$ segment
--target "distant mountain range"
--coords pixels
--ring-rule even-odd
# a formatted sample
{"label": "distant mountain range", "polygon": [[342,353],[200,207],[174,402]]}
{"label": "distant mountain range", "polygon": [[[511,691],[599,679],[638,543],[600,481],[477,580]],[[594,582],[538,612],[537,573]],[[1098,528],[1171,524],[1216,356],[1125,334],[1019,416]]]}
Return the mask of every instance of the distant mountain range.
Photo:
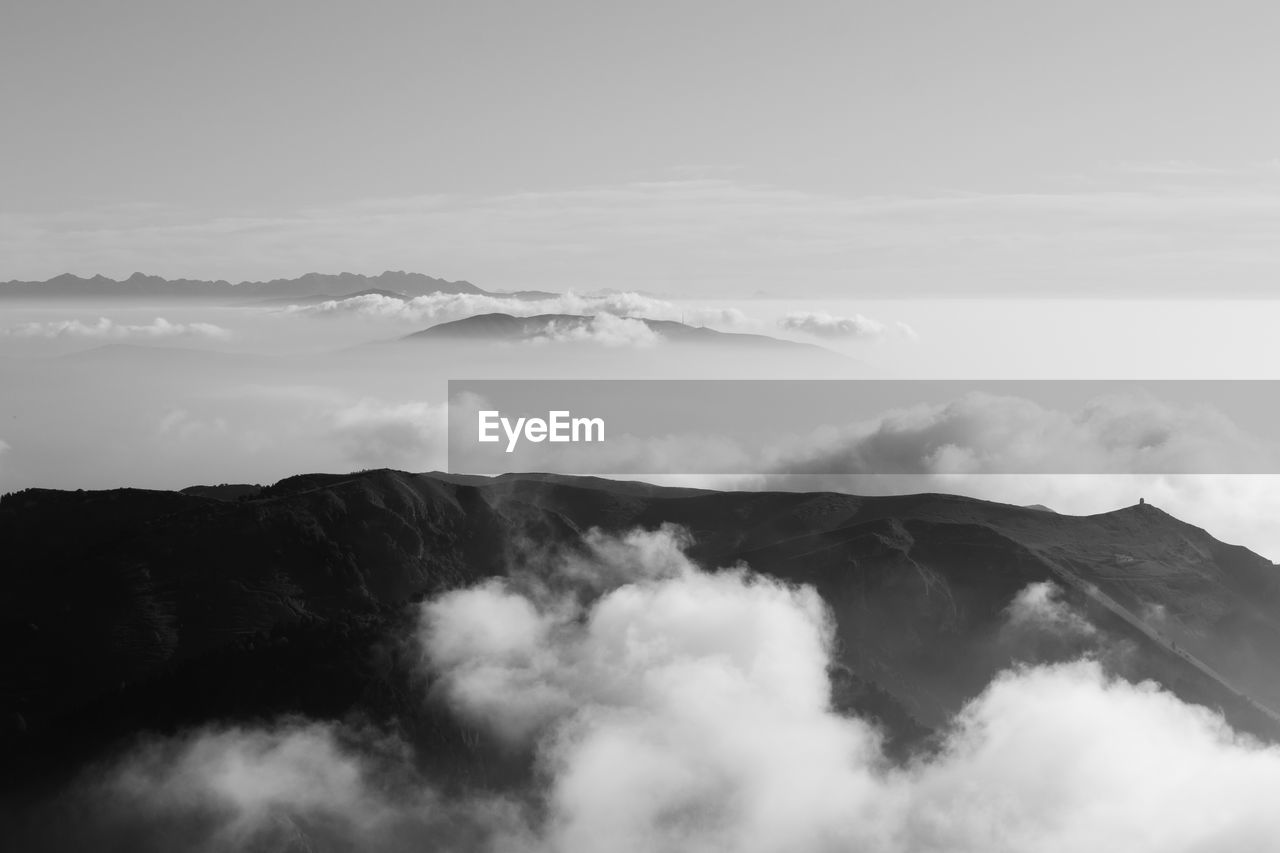
{"label": "distant mountain range", "polygon": [[167,279],[138,272],[121,281],[98,275],[87,278],[66,274],[43,281],[11,281],[0,284],[0,296],[37,298],[172,297],[249,300],[308,299],[345,297],[365,292],[378,291],[410,298],[435,293],[454,293],[484,295],[529,296],[528,292],[521,294],[492,294],[466,281],[450,281],[421,274],[401,271],[387,271],[375,276],[350,273],[327,274],[309,273],[296,278],[232,283],[225,280]]}
{"label": "distant mountain range", "polygon": [[[868,498],[836,493],[717,492],[548,475],[458,476],[377,470],[345,475],[302,475],[269,486],[219,485],[169,492],[132,489],[74,492],[31,489],[0,498],[0,540],[5,543],[0,629],[12,659],[0,686],[0,787],[85,760],[122,738],[144,731],[295,713],[331,718],[355,712],[394,722],[423,740],[434,760],[486,772],[464,729],[423,705],[413,687],[415,666],[399,640],[411,622],[413,601],[505,573],[512,543],[568,544],[592,526],[614,532],[677,523],[694,534],[691,556],[708,568],[745,562],[766,575],[815,587],[836,619],[835,704],[880,720],[891,737],[914,743],[942,727],[959,707],[1033,647],[1001,640],[1010,604],[1029,584],[1050,583],[1123,653],[1127,677],[1156,680],[1189,701],[1218,709],[1239,729],[1280,741],[1280,576],[1275,565],[1147,504],[1083,518],[942,494]],[[1036,654],[1079,654],[1065,647]]]}

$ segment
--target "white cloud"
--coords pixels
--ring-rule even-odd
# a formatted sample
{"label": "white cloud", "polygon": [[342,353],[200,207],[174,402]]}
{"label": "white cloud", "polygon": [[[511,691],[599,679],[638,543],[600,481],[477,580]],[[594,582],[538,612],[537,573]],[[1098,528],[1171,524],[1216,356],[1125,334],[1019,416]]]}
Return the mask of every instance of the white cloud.
{"label": "white cloud", "polygon": [[974,392],[949,403],[919,405],[852,425],[819,430],[784,451],[775,470],[815,473],[934,474],[1064,473],[1245,473],[1268,469],[1276,460],[1276,448],[1243,431],[1221,412],[1206,406],[1176,406],[1147,395],[1106,395],[1093,399],[1076,412],[1054,409],[1023,398]]}
{"label": "white cloud", "polygon": [[1008,625],[1015,630],[1042,630],[1071,637],[1086,637],[1096,635],[1096,630],[1090,622],[1068,605],[1064,599],[1062,588],[1051,582],[1043,581],[1030,584],[1020,590],[1006,609]]}
{"label": "white cloud", "polygon": [[588,343],[614,347],[649,347],[661,342],[662,336],[641,320],[609,314],[599,314],[589,318],[584,322],[573,322],[553,321],[539,334],[532,339],[533,343],[551,342],[562,343]]}
{"label": "white cloud", "polygon": [[680,306],[666,300],[634,292],[582,295],[571,293],[536,300],[494,295],[434,293],[406,300],[375,294],[331,300],[312,305],[292,305],[280,310],[286,314],[311,317],[348,316],[393,320],[420,325],[429,325],[489,313],[502,313],[523,317],[550,314],[602,317],[639,318],[682,321],[690,325],[704,325],[722,328],[750,327],[756,324],[739,309],[728,307],[704,306]]}
{"label": "white cloud", "polygon": [[343,750],[329,725],[313,724],[275,730],[231,729],[200,732],[173,742],[149,745],[122,768],[113,785],[115,794],[125,801],[140,802],[158,812],[179,811],[196,803],[222,815],[221,843],[228,846],[247,841],[263,831],[287,829],[286,820],[311,813],[341,811],[349,819],[358,821],[357,829],[370,830],[383,818],[384,807],[367,791],[363,760]]}
{"label": "white cloud", "polygon": [[230,423],[227,418],[222,416],[202,417],[182,408],[172,408],[161,418],[156,428],[157,436],[176,439],[185,442],[205,442],[218,435],[226,435],[230,429]]}
{"label": "white cloud", "polygon": [[[424,607],[423,638],[428,657],[450,706],[466,719],[535,746],[553,775],[547,797],[552,811],[544,831],[549,850],[594,850],[605,836],[616,851],[667,849],[807,850],[831,831],[835,813],[858,815],[857,788],[866,783],[878,740],[871,728],[845,723],[827,711],[830,688],[825,668],[832,627],[824,607],[812,588],[794,588],[735,569],[704,574],[678,555],[678,535],[671,530],[639,535],[592,553],[620,583],[584,608],[572,596],[552,597],[497,583],[448,595]],[[472,626],[465,642],[450,627],[460,623]],[[481,635],[475,625],[490,625],[494,634]]]}
{"label": "white cloud", "polygon": [[1280,475],[1154,475],[1100,474],[1096,475],[1072,475],[940,476],[909,484],[910,491],[941,491],[974,495],[985,499],[1018,504],[1041,502],[1067,514],[1086,515],[1131,505],[1140,497],[1183,520],[1203,528],[1221,541],[1245,546],[1274,561],[1280,560],[1280,534],[1274,522],[1280,515]]}
{"label": "white cloud", "polygon": [[1245,545],[1273,560],[1280,559],[1280,537],[1273,522],[1280,510],[1280,476],[1264,473],[1277,470],[1276,446],[1241,429],[1227,417],[1210,408],[1172,405],[1144,396],[1104,396],[1073,412],[1014,398],[971,396],[950,403],[919,407],[844,427],[833,427],[778,443],[772,456],[744,454],[743,471],[764,468],[775,473],[717,484],[721,488],[833,489],[863,494],[937,492],[969,495],[1017,505],[1041,503],[1068,514],[1092,514],[1130,505],[1140,496],[1228,542]]}
{"label": "white cloud", "polygon": [[446,405],[421,402],[391,403],[370,399],[366,399],[338,409],[331,414],[331,431],[345,456],[354,463],[367,467],[393,467],[414,470],[433,470],[443,468],[441,454],[446,446],[447,420]]}
{"label": "white cloud", "polygon": [[[1187,705],[1153,685],[1113,680],[1091,661],[1006,672],[957,717],[940,753],[895,768],[884,758],[875,728],[832,712],[826,670],[831,652],[830,616],[810,588],[791,588],[738,570],[705,574],[685,563],[624,583],[583,608],[496,583],[442,597],[423,610],[427,651],[452,705],[474,723],[532,740],[547,774],[549,815],[539,830],[545,849],[565,853],[594,850],[605,836],[612,850],[766,851],[871,850],[887,853],[1040,851],[1262,849],[1280,830],[1267,790],[1280,779],[1280,753],[1238,737],[1208,710]],[[1059,616],[1051,595],[1032,592],[1013,611]],[[438,654],[442,633],[453,638],[447,655]],[[451,632],[444,620],[467,627],[467,635]]]}
{"label": "white cloud", "polygon": [[24,323],[10,327],[6,334],[17,337],[110,339],[195,337],[218,339],[226,338],[231,335],[230,331],[217,325],[206,323],[174,323],[159,317],[147,324],[121,324],[103,317],[92,323],[75,320]]}
{"label": "white cloud", "polygon": [[780,328],[826,338],[849,338],[872,339],[880,337],[887,331],[883,323],[859,314],[847,317],[833,315],[826,312],[790,312],[777,321]]}
{"label": "white cloud", "polygon": [[305,849],[395,851],[437,844],[456,850],[481,850],[481,840],[505,836],[514,843],[522,830],[516,805],[496,798],[473,797],[465,801],[447,801],[414,775],[406,745],[396,739],[331,723],[286,720],[268,727],[213,727],[145,743],[92,783],[82,787],[69,833],[78,843],[66,842],[67,831],[55,826],[45,831],[64,840],[65,849],[83,849],[113,838],[138,853],[194,849],[208,853]]}
{"label": "white cloud", "polygon": [[1006,673],[962,713],[940,759],[923,763],[909,776],[908,803],[897,849],[907,851],[1084,851],[1100,849],[1139,851],[1268,850],[1280,834],[1280,817],[1264,805],[1261,786],[1280,777],[1280,753],[1237,736],[1211,711],[1183,703],[1151,683],[1135,685],[1107,678],[1096,663],[1081,662]]}

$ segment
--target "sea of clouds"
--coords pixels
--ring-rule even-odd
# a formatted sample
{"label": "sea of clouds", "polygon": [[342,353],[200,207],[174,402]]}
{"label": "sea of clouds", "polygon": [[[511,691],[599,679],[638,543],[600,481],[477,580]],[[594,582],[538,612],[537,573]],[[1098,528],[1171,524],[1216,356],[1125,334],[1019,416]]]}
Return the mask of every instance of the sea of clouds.
{"label": "sea of clouds", "polygon": [[118,322],[108,317],[99,317],[96,321],[88,322],[77,319],[19,323],[10,327],[5,331],[6,335],[21,338],[66,338],[96,340],[107,340],[193,338],[224,339],[233,336],[231,331],[218,325],[204,322],[171,322],[160,316],[147,323],[132,324]]}

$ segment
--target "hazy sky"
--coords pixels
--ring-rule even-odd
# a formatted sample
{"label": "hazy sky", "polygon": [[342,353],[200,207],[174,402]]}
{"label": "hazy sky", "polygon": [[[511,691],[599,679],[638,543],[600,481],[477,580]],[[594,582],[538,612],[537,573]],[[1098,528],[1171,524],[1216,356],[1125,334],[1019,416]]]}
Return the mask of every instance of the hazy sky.
{"label": "hazy sky", "polygon": [[1280,8],[1271,3],[1047,2],[489,2],[147,2],[49,2],[0,7],[0,278],[44,278],[61,272],[257,278],[319,270],[409,268],[497,287],[641,287],[683,293],[1032,290],[1261,291],[1280,270],[1273,234],[1280,219],[1280,121],[1271,84],[1280,77]]}

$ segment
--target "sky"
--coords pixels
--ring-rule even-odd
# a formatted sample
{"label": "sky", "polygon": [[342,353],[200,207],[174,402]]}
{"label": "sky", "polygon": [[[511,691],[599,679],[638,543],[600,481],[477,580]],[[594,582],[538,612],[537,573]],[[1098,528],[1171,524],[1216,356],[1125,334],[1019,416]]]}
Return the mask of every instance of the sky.
{"label": "sky", "polygon": [[1280,9],[1269,3],[792,2],[517,3],[475,2],[53,2],[0,7],[0,279],[43,279],[63,272],[257,279],[319,271],[409,269],[497,288],[633,288],[680,296],[1063,294],[1165,296],[1265,293],[1280,268],[1273,237],[1280,214],[1280,124],[1267,83],[1280,75]]}

